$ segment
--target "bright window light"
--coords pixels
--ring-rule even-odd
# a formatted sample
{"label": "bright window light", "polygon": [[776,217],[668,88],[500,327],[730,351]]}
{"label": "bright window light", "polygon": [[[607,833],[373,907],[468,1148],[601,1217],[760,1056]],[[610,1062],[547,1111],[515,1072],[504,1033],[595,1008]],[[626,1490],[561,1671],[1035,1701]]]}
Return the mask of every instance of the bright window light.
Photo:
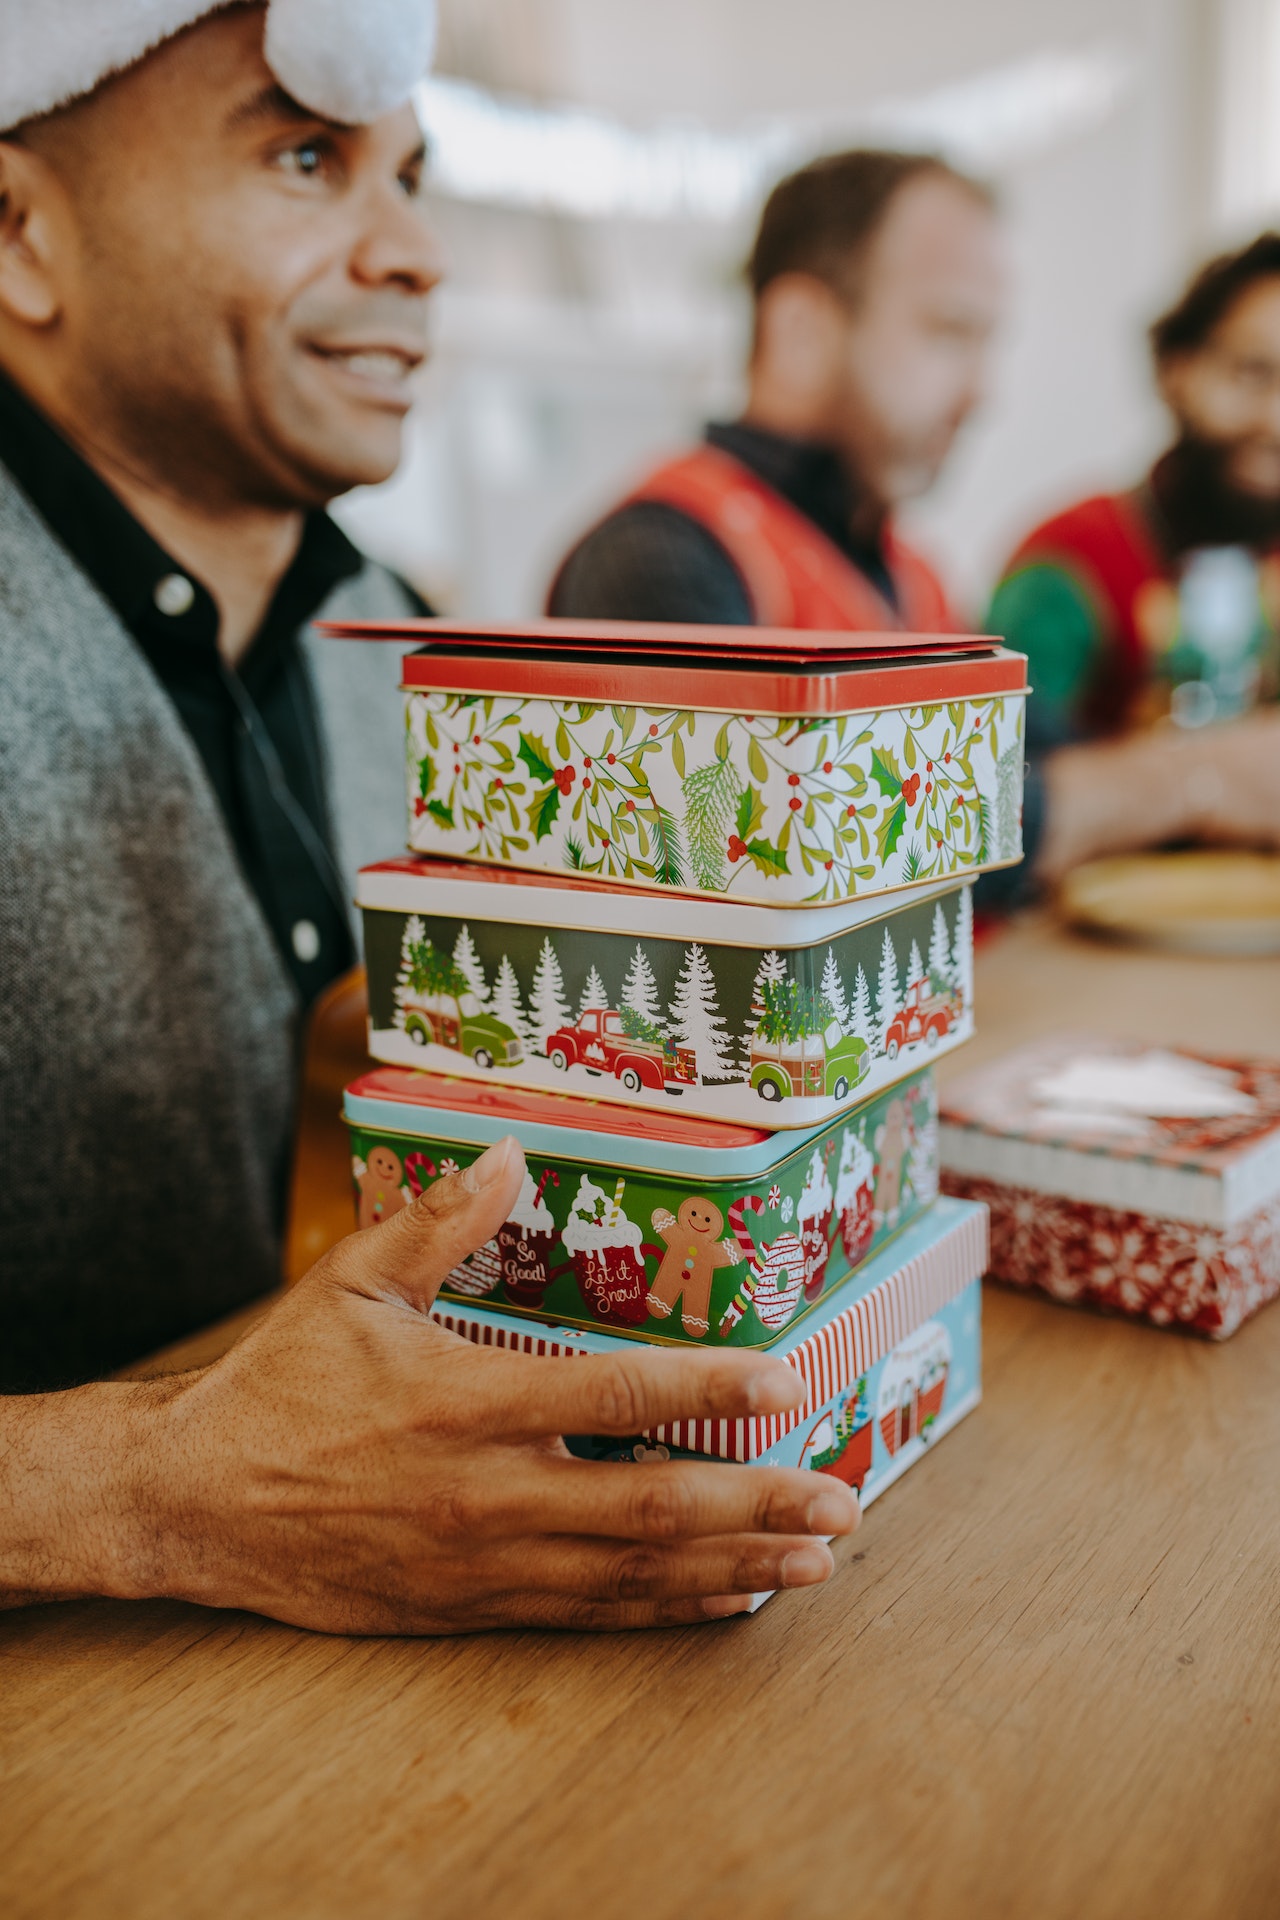
{"label": "bright window light", "polygon": [[674,120],[639,129],[594,110],[538,105],[447,78],[431,78],[419,90],[418,108],[433,145],[433,185],[452,197],[590,218],[726,221],[753,205],[777,174],[813,153],[859,140],[938,151],[972,168],[993,170],[1080,133],[1106,119],[1131,85],[1131,62],[1114,47],[1045,52],[918,96],[888,101],[846,117],[777,119],[735,132],[718,132],[698,123]]}

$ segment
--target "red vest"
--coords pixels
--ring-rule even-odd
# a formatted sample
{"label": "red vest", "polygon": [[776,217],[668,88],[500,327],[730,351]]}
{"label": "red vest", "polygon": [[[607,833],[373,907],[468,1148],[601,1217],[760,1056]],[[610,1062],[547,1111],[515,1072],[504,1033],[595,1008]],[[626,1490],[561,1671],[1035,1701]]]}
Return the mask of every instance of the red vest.
{"label": "red vest", "polygon": [[655,501],[674,507],[702,526],[725,548],[745,582],[757,625],[819,630],[936,632],[959,630],[939,581],[926,562],[888,530],[884,542],[885,561],[897,591],[898,605],[893,608],[865,575],[809,519],[739,461],[720,449],[704,445],[656,470],[630,497],[630,501]]}

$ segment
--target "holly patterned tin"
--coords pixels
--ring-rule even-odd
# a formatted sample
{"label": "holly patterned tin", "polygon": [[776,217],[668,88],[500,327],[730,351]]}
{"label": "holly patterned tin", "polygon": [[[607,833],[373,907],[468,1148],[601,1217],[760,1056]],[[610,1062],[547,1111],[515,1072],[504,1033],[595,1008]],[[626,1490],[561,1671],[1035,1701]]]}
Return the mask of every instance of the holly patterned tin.
{"label": "holly patterned tin", "polygon": [[[731,1420],[697,1420],[664,1424],[632,1440],[604,1439],[569,1441],[574,1451],[586,1457],[648,1461],[678,1454],[771,1465],[799,1466],[830,1474],[856,1489],[864,1505],[900,1475],[931,1443],[977,1405],[981,1395],[981,1277],[987,1262],[986,1208],[942,1197],[864,1265],[857,1287],[831,1293],[802,1325],[793,1326],[771,1351],[799,1371],[808,1391],[806,1405],[796,1413]],[[620,1348],[616,1336],[568,1327],[533,1328],[513,1315],[475,1304],[462,1307],[438,1305],[433,1312],[441,1324],[478,1344],[549,1356],[612,1353]]]}
{"label": "holly patterned tin", "polygon": [[333,627],[335,634],[385,638],[398,631],[432,643],[404,660],[410,849],[530,871],[582,873],[597,880],[772,905],[835,903],[1015,862],[1020,858],[1025,660],[989,641],[946,636],[792,634],[763,629],[634,628],[547,622],[501,632],[431,622]]}
{"label": "holly patterned tin", "polygon": [[489,868],[404,857],[364,869],[359,877],[370,999],[369,1048],[375,1059],[516,1085],[540,1087],[665,1111],[678,1100],[681,1112],[781,1129],[814,1127],[967,1040],[972,1031],[972,888],[943,882],[896,897],[807,910],[661,897],[623,888],[605,889],[570,876],[497,875]]}
{"label": "holly patterned tin", "polygon": [[949,1085],[942,1106],[942,1179],[948,1191],[989,1204],[993,1277],[1073,1302],[1222,1339],[1280,1292],[1280,1064],[1233,1060],[1093,1036],[1058,1034],[1030,1044]]}
{"label": "holly patterned tin", "polygon": [[604,1327],[633,1338],[766,1346],[862,1267],[867,1257],[932,1201],[937,1192],[936,1097],[929,1069],[824,1127],[781,1134],[667,1113],[655,1114],[556,1094],[380,1067],[346,1090],[358,1225],[374,1226],[409,1203],[430,1181],[469,1163],[492,1142],[513,1131],[525,1147],[528,1174],[512,1215],[495,1238],[447,1277],[441,1300],[485,1299],[518,1314],[580,1327]]}

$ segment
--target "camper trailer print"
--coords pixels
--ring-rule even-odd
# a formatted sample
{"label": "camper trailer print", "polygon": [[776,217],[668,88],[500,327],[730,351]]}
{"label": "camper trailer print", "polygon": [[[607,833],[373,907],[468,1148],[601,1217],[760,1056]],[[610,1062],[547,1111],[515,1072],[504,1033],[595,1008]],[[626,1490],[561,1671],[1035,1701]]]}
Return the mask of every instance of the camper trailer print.
{"label": "camper trailer print", "polygon": [[927,1323],[890,1353],[881,1372],[877,1402],[877,1424],[883,1444],[890,1457],[897,1455],[914,1440],[930,1438],[930,1430],[941,1415],[952,1356],[951,1336],[940,1322],[934,1320]]}

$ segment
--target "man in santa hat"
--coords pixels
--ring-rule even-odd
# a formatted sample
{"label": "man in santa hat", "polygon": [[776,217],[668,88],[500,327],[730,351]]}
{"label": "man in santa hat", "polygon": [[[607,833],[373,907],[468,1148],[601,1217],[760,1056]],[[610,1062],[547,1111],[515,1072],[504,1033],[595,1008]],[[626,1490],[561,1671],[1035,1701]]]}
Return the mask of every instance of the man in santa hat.
{"label": "man in santa hat", "polygon": [[0,977],[0,1552],[0,1600],[92,1593],[182,1596],[343,1631],[444,1631],[517,1621],[611,1626],[700,1619],[743,1609],[754,1590],[827,1577],[826,1535],[854,1524],[854,1502],[795,1474],[674,1463],[640,1472],[572,1461],[557,1436],[791,1407],[801,1390],[789,1367],[747,1356],[647,1355],[580,1368],[473,1350],[426,1318],[441,1277],[506,1219],[524,1171],[518,1143],[505,1141],[392,1220],[343,1244],[213,1368],[155,1384],[100,1383],[107,1371],[275,1284],[300,1008],[352,959],[346,874],[398,832],[398,769],[384,748],[396,661],[308,638],[316,614],[400,616],[413,602],[401,584],[363,560],[323,512],[331,498],[393,471],[438,263],[420,203],[424,145],[408,98],[430,54],[431,18],[424,0],[285,0],[212,8],[193,0],[0,0]]}

